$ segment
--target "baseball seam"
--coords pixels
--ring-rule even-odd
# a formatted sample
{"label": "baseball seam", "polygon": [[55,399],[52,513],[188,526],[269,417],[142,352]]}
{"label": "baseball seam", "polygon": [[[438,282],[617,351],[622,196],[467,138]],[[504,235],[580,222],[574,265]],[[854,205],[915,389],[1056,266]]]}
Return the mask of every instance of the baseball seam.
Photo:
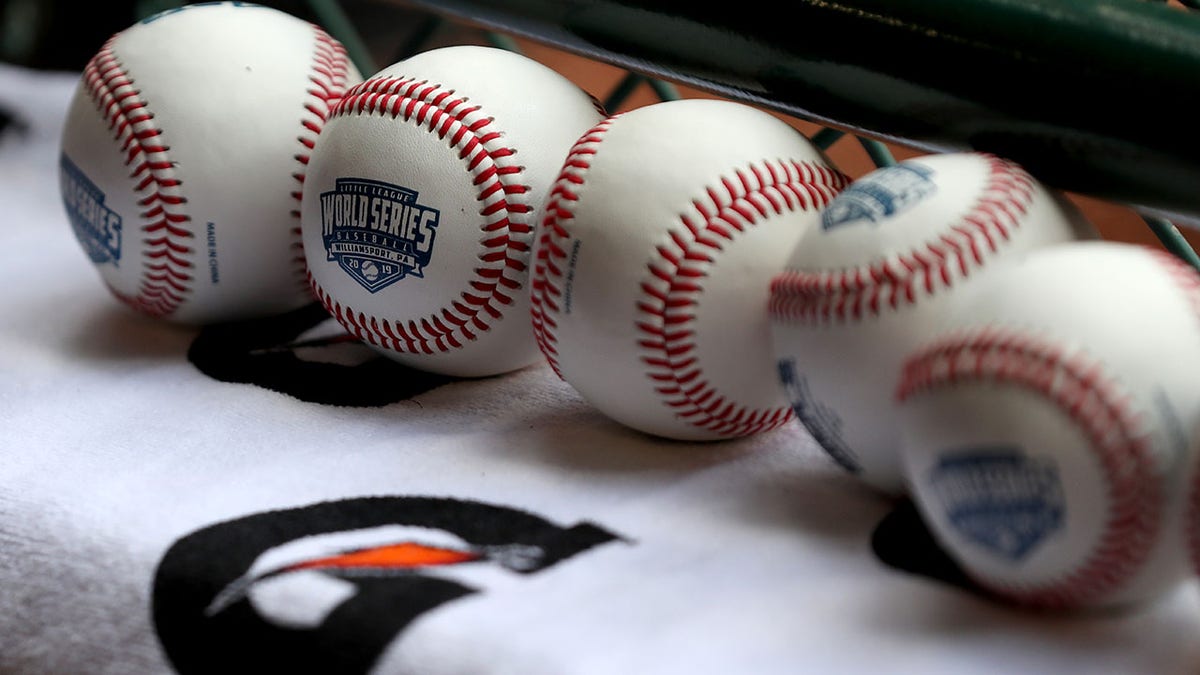
{"label": "baseball seam", "polygon": [[[648,276],[643,280],[637,309],[641,316],[635,323],[645,371],[660,399],[682,422],[727,437],[748,435],[773,429],[789,421],[794,414],[789,406],[755,410],[728,399],[709,382],[696,352],[694,321],[696,307],[703,294],[703,279],[726,245],[765,218],[789,211],[823,208],[849,181],[844,175],[822,164],[793,160],[763,160],[719,178],[714,185],[700,187],[703,195],[693,200],[690,211],[679,214],[680,226],[670,229],[647,266]],[[570,221],[592,158],[617,114],[588,131],[573,147],[549,196],[532,277],[531,315],[537,344],[561,378],[557,347],[557,314],[562,300],[568,254],[562,243],[570,237],[565,223]]]}
{"label": "baseball seam", "polygon": [[578,200],[577,188],[583,184],[582,172],[590,168],[591,158],[607,130],[621,114],[614,114],[600,122],[579,138],[569,151],[559,175],[548,193],[544,214],[540,226],[530,281],[531,302],[530,307],[531,319],[536,343],[554,372],[561,378],[562,374],[558,360],[556,331],[558,327],[555,317],[561,310],[568,252],[558,244],[570,238],[561,221],[574,217],[569,206]]}
{"label": "baseball seam", "polygon": [[130,295],[111,289],[116,297],[136,309],[157,317],[169,315],[181,305],[192,290],[191,257],[194,250],[190,243],[195,236],[189,225],[192,218],[183,210],[187,200],[182,191],[182,181],[174,175],[174,163],[168,156],[169,146],[163,143],[163,131],[154,121],[154,115],[113,50],[117,35],[109,39],[84,68],[83,81],[95,105],[109,126],[124,156],[124,164],[131,168],[130,179],[135,182],[133,190],[138,197],[139,215],[146,223],[141,226],[143,248],[141,281],[136,295]]}
{"label": "baseball seam", "polygon": [[[1189,304],[1193,316],[1200,324],[1200,276],[1195,268],[1185,263],[1176,256],[1163,250],[1147,247],[1147,251],[1158,263],[1171,281],[1181,292]],[[1193,463],[1195,473],[1185,487],[1188,495],[1186,499],[1184,523],[1185,531],[1184,537],[1187,551],[1193,570],[1200,574],[1200,465]]]}
{"label": "baseball seam", "polygon": [[292,267],[298,288],[307,294],[310,290],[307,272],[307,263],[303,246],[300,205],[307,166],[317,139],[334,105],[345,94],[350,68],[349,58],[345,47],[317,26],[313,25],[315,42],[312,62],[308,78],[310,85],[306,90],[307,97],[302,107],[308,114],[300,119],[301,131],[296,141],[303,147],[294,157],[300,168],[291,175],[297,182],[295,190],[290,193],[297,207],[290,211],[294,224],[290,231],[289,248],[292,252]]}
{"label": "baseball seam", "polygon": [[1031,176],[1015,163],[981,152],[988,166],[988,177],[979,198],[966,213],[930,239],[906,251],[897,252],[870,263],[842,269],[813,271],[790,269],[783,271],[772,280],[769,312],[774,320],[812,323],[832,321],[859,320],[918,302],[922,296],[931,296],[955,286],[955,276],[965,280],[975,269],[985,266],[988,256],[996,253],[1022,225],[1022,217],[1031,205],[1035,184]]}
{"label": "baseball seam", "polygon": [[1196,269],[1185,263],[1176,256],[1163,250],[1155,249],[1145,246],[1145,250],[1160,267],[1168,277],[1173,285],[1180,291],[1186,300],[1194,318],[1200,322],[1200,276]]}
{"label": "baseball seam", "polygon": [[983,586],[1020,604],[1044,607],[1065,607],[1084,603],[1126,583],[1145,562],[1161,526],[1164,492],[1160,481],[1155,475],[1148,437],[1126,395],[1105,375],[1102,365],[1083,355],[1043,339],[1013,330],[989,327],[961,331],[927,345],[905,360],[894,396],[901,405],[915,396],[964,383],[990,382],[1022,387],[1048,400],[1065,414],[1089,441],[1090,448],[1106,478],[1109,507],[1101,538],[1084,562],[1053,580],[1034,585],[998,580],[967,570]]}
{"label": "baseball seam", "polygon": [[368,315],[332,298],[308,272],[309,283],[321,303],[350,333],[373,345],[401,352],[430,355],[459,349],[488,329],[492,321],[502,319],[504,307],[514,303],[516,294],[523,288],[522,277],[527,265],[519,258],[529,252],[532,226],[526,221],[534,209],[526,201],[532,189],[520,181],[525,168],[513,162],[517,150],[503,144],[503,133],[494,127],[494,120],[483,113],[481,106],[468,104],[468,99],[427,80],[398,77],[380,77],[367,80],[350,89],[333,107],[329,118],[344,116],[387,116],[417,125],[448,144],[472,175],[482,216],[479,265],[458,298],[421,319],[393,320]]}

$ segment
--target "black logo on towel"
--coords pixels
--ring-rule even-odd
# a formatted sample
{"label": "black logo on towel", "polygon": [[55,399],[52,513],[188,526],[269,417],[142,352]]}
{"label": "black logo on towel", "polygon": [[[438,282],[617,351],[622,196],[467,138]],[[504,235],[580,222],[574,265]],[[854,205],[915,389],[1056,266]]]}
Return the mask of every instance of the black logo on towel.
{"label": "black logo on towel", "polygon": [[496,574],[529,575],[619,537],[588,522],[564,526],[510,507],[457,499],[425,497],[366,497],[260,513],[206,527],[182,538],[167,550],[156,572],[152,596],[154,625],[168,658],[179,673],[367,673],[385,649],[410,622],[429,610],[467,595],[484,592]]}

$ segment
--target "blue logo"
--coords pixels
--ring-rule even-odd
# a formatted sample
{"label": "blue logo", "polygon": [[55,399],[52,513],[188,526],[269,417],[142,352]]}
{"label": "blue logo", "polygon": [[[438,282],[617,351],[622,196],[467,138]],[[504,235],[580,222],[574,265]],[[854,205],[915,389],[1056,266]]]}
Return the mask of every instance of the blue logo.
{"label": "blue logo", "polygon": [[440,211],[418,204],[418,193],[413,190],[377,181],[355,178],[340,178],[335,181],[335,189],[320,195],[323,243],[330,261],[334,261],[363,287],[373,293],[408,276],[423,277],[425,268],[430,262]]}
{"label": "blue logo", "polygon": [[930,473],[930,484],[933,493],[941,503],[950,525],[964,537],[994,554],[1011,562],[1022,560],[1041,543],[1064,526],[1065,501],[1058,471],[1052,461],[1027,457],[1017,447],[984,447],[942,457]]}
{"label": "blue logo", "polygon": [[874,223],[903,211],[936,191],[937,186],[930,178],[935,172],[929,168],[915,163],[902,163],[874,171],[854,182],[834,198],[822,213],[822,229],[826,230],[849,223],[864,220]]}
{"label": "blue logo", "polygon": [[833,460],[845,470],[853,474],[859,474],[863,470],[856,456],[844,439],[841,431],[842,421],[835,411],[814,398],[806,377],[796,371],[794,359],[782,359],[777,362],[778,377],[787,395],[794,412],[812,437]]}
{"label": "blue logo", "polygon": [[92,262],[96,264],[112,263],[116,266],[121,256],[122,220],[120,215],[105,204],[105,194],[63,153],[60,158],[60,185],[63,202],[70,222],[75,234]]}

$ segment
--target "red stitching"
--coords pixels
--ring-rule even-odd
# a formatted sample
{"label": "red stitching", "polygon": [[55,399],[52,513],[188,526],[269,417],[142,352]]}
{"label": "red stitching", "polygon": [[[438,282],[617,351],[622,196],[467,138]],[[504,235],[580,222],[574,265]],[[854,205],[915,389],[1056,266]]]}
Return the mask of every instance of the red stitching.
{"label": "red stitching", "polygon": [[[695,355],[694,312],[710,264],[719,256],[724,245],[766,217],[787,211],[823,208],[848,182],[846,175],[811,162],[763,160],[722,178],[693,202],[693,212],[680,214],[680,226],[669,231],[668,241],[658,246],[658,259],[648,264],[648,276],[642,283],[643,298],[637,305],[645,318],[636,322],[647,373],[665,404],[674,410],[676,417],[689,424],[725,436],[747,435],[776,428],[792,419],[791,407],[751,410],[725,398],[707,381]],[[556,373],[561,377],[557,348],[557,315],[560,311],[568,253],[562,244],[570,237],[563,223],[574,217],[573,208],[592,159],[610,126],[620,115],[611,116],[582,136],[572,148],[549,195],[531,281],[531,317],[537,344]]]}
{"label": "red stitching", "polygon": [[522,286],[521,277],[527,266],[518,257],[530,250],[525,235],[530,235],[533,207],[526,202],[532,188],[520,181],[523,167],[506,163],[517,151],[501,144],[503,133],[493,128],[492,118],[479,115],[480,106],[467,105],[467,99],[428,81],[399,77],[371,78],[351,88],[332,108],[329,118],[353,115],[385,115],[413,123],[445,141],[473,174],[480,210],[483,251],[477,256],[480,262],[498,264],[500,268],[479,267],[460,297],[435,313],[413,320],[367,319],[364,314],[335,300],[307,273],[309,284],[319,300],[349,331],[370,344],[406,353],[433,354],[457,349],[489,329],[491,321],[503,317],[502,307],[513,304]]}
{"label": "red stitching", "polygon": [[[1200,321],[1200,275],[1195,268],[1181,260],[1173,254],[1147,246],[1145,249],[1166,273],[1171,281],[1184,295],[1189,304],[1193,317]],[[1185,542],[1193,570],[1200,575],[1200,464],[1194,464],[1194,473],[1187,488],[1188,492],[1185,521]]]}
{"label": "red stitching", "polygon": [[145,210],[138,215],[147,222],[141,229],[144,235],[143,272],[137,294],[131,295],[112,289],[115,296],[136,309],[156,317],[168,315],[175,311],[191,291],[192,248],[187,241],[196,236],[187,225],[191,220],[182,207],[188,201],[182,194],[182,181],[173,176],[173,162],[168,158],[169,147],[162,142],[163,131],[155,125],[154,118],[129,75],[113,51],[113,45],[120,36],[116,35],[108,40],[84,68],[83,81],[92,100],[108,124],[125,157],[125,165],[131,168],[130,179],[136,181],[133,190],[138,196],[137,205]]}
{"label": "red stitching", "polygon": [[307,96],[303,106],[306,115],[300,118],[301,131],[296,140],[302,147],[294,157],[300,167],[293,175],[297,182],[295,190],[290,193],[297,207],[290,212],[294,222],[290,232],[289,248],[292,252],[292,267],[297,286],[305,292],[309,290],[306,258],[304,254],[300,206],[303,185],[312,150],[333,106],[345,94],[350,71],[350,61],[345,47],[318,26],[313,24],[315,43],[309,78],[310,87],[306,91]]}
{"label": "red stitching", "polygon": [[[136,204],[144,209],[139,215],[150,222],[143,226],[143,272],[139,292],[134,296],[110,288],[118,298],[137,309],[153,316],[166,316],[177,310],[191,292],[193,248],[187,242],[196,236],[186,224],[192,220],[183,210],[187,200],[182,194],[182,181],[174,176],[173,163],[166,154],[171,149],[160,141],[164,131],[155,125],[153,115],[113,50],[118,35],[110,38],[84,69],[83,78],[92,99],[109,124],[131,170],[130,178],[136,181],[134,192],[141,195]],[[291,196],[299,203],[304,176],[303,171],[329,108],[344,92],[349,66],[345,48],[314,24],[316,43],[305,110],[315,119],[301,119],[302,133],[297,139],[303,149],[294,157],[302,168],[293,175],[299,184]],[[299,286],[307,286],[301,229],[298,224],[290,229],[293,268]],[[300,213],[296,208],[290,214],[298,220]]]}
{"label": "red stitching", "polygon": [[1184,296],[1189,305],[1194,318],[1200,321],[1200,273],[1193,267],[1167,251],[1142,245],[1137,245],[1143,248],[1168,276],[1172,283]]}
{"label": "red stitching", "polygon": [[787,269],[772,280],[769,312],[774,320],[816,322],[853,319],[857,320],[905,305],[915,304],[920,296],[930,296],[953,286],[955,273],[964,278],[985,264],[988,256],[995,253],[1021,225],[1021,217],[1029,208],[1034,192],[1034,180],[1018,164],[984,153],[990,174],[979,199],[967,214],[931,239],[905,252],[900,252],[860,266],[837,270],[808,271]]}
{"label": "red stitching", "polygon": [[554,317],[560,312],[563,293],[562,284],[568,252],[559,245],[571,236],[561,224],[562,220],[574,217],[570,207],[578,198],[577,189],[584,181],[582,174],[590,167],[590,158],[595,152],[606,131],[621,114],[614,114],[600,122],[580,137],[570,150],[558,177],[549,192],[537,244],[537,250],[530,279],[531,299],[531,319],[537,345],[557,375],[562,376],[558,361],[556,332],[558,325]]}
{"label": "red stitching", "polygon": [[637,304],[644,317],[636,323],[642,337],[637,344],[649,353],[642,357],[657,392],[680,420],[723,436],[743,436],[773,429],[789,421],[793,414],[789,405],[753,411],[726,399],[705,377],[702,366],[697,362],[694,328],[695,307],[703,292],[702,279],[708,276],[708,269],[719,257],[724,246],[764,218],[787,211],[821,209],[849,182],[844,176],[825,167],[806,162],[764,160],[759,164],[735,170],[693,203],[694,213],[680,215],[681,228],[671,230],[669,240],[658,247],[659,258],[647,264],[651,277],[642,282],[643,300]]}
{"label": "red stitching", "polygon": [[900,404],[920,394],[966,382],[998,382],[1028,389],[1059,407],[1090,440],[1091,449],[1106,473],[1110,507],[1102,539],[1082,564],[1055,580],[1037,586],[980,577],[979,583],[1018,603],[1044,607],[1067,607],[1085,603],[1123,585],[1144,563],[1160,530],[1164,496],[1161,483],[1154,472],[1149,440],[1129,402],[1116,383],[1107,378],[1098,362],[1036,337],[1006,329],[984,328],[964,331],[934,342],[905,359],[895,397]]}

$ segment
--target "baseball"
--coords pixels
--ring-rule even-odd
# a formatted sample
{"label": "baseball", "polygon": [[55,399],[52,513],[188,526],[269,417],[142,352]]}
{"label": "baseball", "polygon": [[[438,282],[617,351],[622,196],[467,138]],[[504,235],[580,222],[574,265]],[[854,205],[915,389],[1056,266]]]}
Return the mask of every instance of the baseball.
{"label": "baseball", "polygon": [[1200,352],[1200,274],[1166,252],[1130,244],[1091,240],[1045,249],[997,269],[969,292],[970,303],[947,315],[934,334],[906,357],[895,389],[904,469],[915,503],[943,548],[983,586],[1020,604],[1059,608],[1131,606],[1160,596],[1190,576],[1184,513],[1200,415]]}
{"label": "baseball", "polygon": [[718,440],[769,431],[792,420],[787,401],[774,377],[766,314],[769,280],[803,232],[817,223],[819,210],[848,182],[802,134],[778,118],[747,105],[721,100],[687,99],[649,105],[610,117],[581,137],[572,150],[551,193],[535,246],[531,315],[538,344],[557,374],[598,410],[626,426],[657,436],[681,440]]}
{"label": "baseball", "polygon": [[527,57],[504,49],[466,45],[432,49],[390,66],[350,90],[334,108],[309,163],[302,204],[302,230],[312,287],[327,309],[347,330],[389,357],[414,368],[456,376],[490,376],[534,364],[540,357],[529,323],[528,271],[534,226],[545,197],[574,141],[604,116],[594,98],[559,73]]}
{"label": "baseball", "polygon": [[820,221],[801,241],[771,285],[770,314],[772,348],[778,362],[778,376],[799,419],[834,462],[883,493],[900,496],[905,490],[900,465],[892,390],[902,357],[927,333],[927,327],[961,299],[962,289],[1004,260],[1051,244],[1098,237],[1092,227],[1071,204],[1012,162],[987,154],[969,152],[928,155],[872,171],[853,182],[829,204]]}
{"label": "baseball", "polygon": [[61,137],[60,190],[66,214],[80,245],[114,296],[145,315],[184,324],[203,324],[269,316],[311,303],[300,239],[300,195],[310,151],[332,105],[359,76],[341,45],[320,28],[276,9],[239,2],[192,4],[153,15],[111,37],[86,66],[69,108]]}

